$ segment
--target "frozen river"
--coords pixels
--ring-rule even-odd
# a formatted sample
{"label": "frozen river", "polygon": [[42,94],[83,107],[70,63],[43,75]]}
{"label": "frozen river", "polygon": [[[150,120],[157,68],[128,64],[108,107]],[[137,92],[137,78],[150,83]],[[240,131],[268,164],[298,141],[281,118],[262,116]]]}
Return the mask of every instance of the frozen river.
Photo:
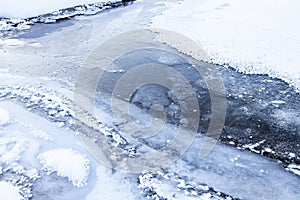
{"label": "frozen river", "polygon": [[[281,80],[264,75],[246,75],[236,72],[233,68],[210,64],[199,61],[198,66],[217,69],[224,83],[227,109],[223,131],[217,143],[205,158],[200,158],[199,153],[211,116],[211,104],[210,95],[202,77],[193,70],[193,66],[185,61],[190,58],[179,49],[169,47],[168,51],[149,49],[140,49],[125,55],[117,60],[104,74],[101,84],[97,86],[94,110],[97,116],[97,121],[85,115],[88,111],[81,107],[74,108],[73,96],[78,75],[87,58],[98,45],[121,33],[150,26],[152,18],[160,14],[167,9],[166,4],[151,0],[135,2],[131,5],[107,10],[96,15],[81,16],[51,24],[36,24],[29,29],[4,37],[0,41],[0,187],[0,198],[5,187],[9,188],[6,199],[136,199],[296,199],[300,198],[300,126],[299,95],[294,88]],[[139,121],[147,120],[147,112],[153,104],[161,104],[167,111],[167,124],[160,136],[139,139],[129,136],[126,130],[126,120],[118,124],[113,124],[109,105],[113,87],[119,79],[130,71],[132,65],[148,63],[150,59],[152,63],[169,65],[185,76],[196,92],[201,112],[198,133],[186,152],[178,159],[167,166],[139,173],[126,173],[112,169],[100,162],[86,149],[77,135],[78,130],[89,136],[100,135],[107,139],[108,143],[117,146],[118,150],[131,153],[135,156],[159,148],[172,138],[169,133],[178,125],[178,115],[172,115],[177,100],[170,98],[167,88],[156,85],[147,85],[137,90],[129,102],[136,115],[133,117]],[[75,116],[76,111],[83,116]]]}

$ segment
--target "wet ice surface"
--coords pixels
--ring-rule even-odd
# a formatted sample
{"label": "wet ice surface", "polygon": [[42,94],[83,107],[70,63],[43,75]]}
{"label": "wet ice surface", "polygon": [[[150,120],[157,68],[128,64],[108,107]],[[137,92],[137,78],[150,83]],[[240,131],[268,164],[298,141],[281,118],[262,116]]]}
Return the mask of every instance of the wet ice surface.
{"label": "wet ice surface", "polygon": [[[210,102],[205,84],[192,67],[176,55],[144,50],[127,55],[119,60],[108,70],[100,84],[96,104],[97,120],[91,117],[82,109],[82,119],[74,117],[72,99],[74,82],[78,68],[87,54],[100,42],[121,31],[127,30],[136,19],[135,11],[144,8],[137,4],[130,9],[124,8],[86,19],[74,20],[74,24],[62,22],[61,28],[31,38],[32,33],[14,40],[1,44],[0,93],[1,122],[5,122],[0,125],[0,179],[18,188],[20,194],[26,199],[185,199],[270,199],[299,199],[300,194],[299,165],[299,95],[284,82],[261,75],[242,75],[229,68],[217,66],[223,76],[227,91],[228,109],[227,119],[221,141],[206,158],[202,159],[198,157],[203,135],[207,128],[207,124],[210,118]],[[172,139],[172,130],[176,127],[178,106],[176,108],[176,100],[169,91],[156,85],[151,85],[140,88],[130,101],[137,120],[148,122],[147,112],[152,103],[161,103],[169,113],[168,129],[156,137],[143,140],[136,140],[122,131],[122,124],[114,124],[111,120],[109,104],[109,95],[115,81],[135,64],[143,63],[147,60],[167,64],[184,74],[195,88],[199,96],[201,111],[200,132],[189,150],[177,161],[169,166],[153,172],[145,172],[141,174],[126,174],[114,171],[97,162],[83,146],[76,135],[74,122],[81,123],[83,131],[88,134],[97,135],[108,138],[108,143],[116,146],[125,154],[133,154],[158,148],[165,145],[166,141]],[[69,153],[77,160],[73,153],[86,156],[89,161],[89,175],[85,186],[77,187],[72,182],[72,174],[65,173],[65,166],[48,161],[52,174],[44,170],[38,156],[46,152],[55,152],[59,149]],[[139,14],[137,18],[143,18],[134,27],[143,27],[147,20],[147,16]],[[161,5],[153,5],[148,5],[152,10],[153,14],[160,13]],[[85,34],[93,27],[88,38]],[[62,39],[61,35],[71,36]],[[71,41],[74,46],[68,46]],[[200,62],[201,66],[208,65]],[[160,98],[154,97],[160,94]],[[88,167],[82,162],[82,166]]]}

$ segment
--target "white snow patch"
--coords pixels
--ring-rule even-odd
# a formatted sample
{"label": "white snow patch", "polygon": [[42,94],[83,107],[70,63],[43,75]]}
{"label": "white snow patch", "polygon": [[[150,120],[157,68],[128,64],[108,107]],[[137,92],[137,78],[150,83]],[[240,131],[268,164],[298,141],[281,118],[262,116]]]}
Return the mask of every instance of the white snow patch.
{"label": "white snow patch", "polygon": [[275,100],[270,102],[273,104],[285,104],[287,102],[280,100]]}
{"label": "white snow patch", "polygon": [[266,0],[262,1],[258,0],[187,0],[179,2],[177,1],[165,1],[169,8],[161,14],[152,19],[152,27],[168,29],[181,33],[192,39],[202,46],[208,53],[213,63],[224,64],[235,68],[241,72],[255,74],[268,74],[269,76],[279,78],[286,81],[300,90],[300,58],[299,54],[300,50],[300,28],[299,24],[300,12],[300,5],[298,0]]}
{"label": "white snow patch", "polygon": [[0,138],[0,153],[1,151],[0,158],[0,163],[5,163],[7,164],[18,160],[21,158],[21,154],[25,151],[27,147],[27,143],[23,140],[19,138]]}
{"label": "white snow patch", "polygon": [[264,140],[261,141],[254,144],[247,144],[243,145],[243,148],[250,149],[248,150],[252,151],[256,153],[260,153],[261,152],[255,149],[265,142],[265,140]]}
{"label": "white snow patch", "polygon": [[22,199],[21,194],[20,196],[18,188],[14,186],[9,183],[4,181],[0,181],[0,195],[1,195],[0,199],[7,200],[18,200]]}
{"label": "white snow patch", "polygon": [[265,148],[264,151],[268,153],[271,153],[273,150],[269,148]]}
{"label": "white snow patch", "polygon": [[211,198],[211,194],[210,193],[206,193],[202,195],[201,194],[200,200],[210,200]]}
{"label": "white snow patch", "polygon": [[300,165],[290,164],[287,168],[287,170],[292,172],[297,175],[300,176]]}
{"label": "white snow patch", "polygon": [[35,180],[41,177],[38,170],[34,168],[32,169],[31,169],[25,172],[25,173],[31,180]]}
{"label": "white snow patch", "polygon": [[26,44],[25,42],[18,39],[10,39],[2,40],[1,38],[0,43],[0,45],[11,46],[22,46]]}
{"label": "white snow patch", "polygon": [[5,110],[1,108],[0,109],[0,126],[6,125],[9,121],[10,120],[10,116],[8,112]]}
{"label": "white snow patch", "polygon": [[85,155],[71,149],[54,149],[43,153],[38,156],[38,158],[40,162],[43,166],[43,170],[47,171],[49,175],[50,173],[56,172],[59,176],[63,177],[67,177],[69,181],[72,181],[73,185],[77,187],[82,187],[86,185],[87,183],[89,173],[90,169],[89,164],[90,162]]}
{"label": "white snow patch", "polygon": [[289,153],[289,157],[296,157],[296,154],[294,153]]}

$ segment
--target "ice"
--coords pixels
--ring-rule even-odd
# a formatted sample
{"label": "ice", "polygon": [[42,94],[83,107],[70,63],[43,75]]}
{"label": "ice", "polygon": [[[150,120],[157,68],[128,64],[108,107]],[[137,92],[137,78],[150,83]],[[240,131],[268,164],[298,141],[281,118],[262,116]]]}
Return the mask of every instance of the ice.
{"label": "ice", "polygon": [[212,0],[208,1],[200,0],[186,0],[179,3],[176,1],[164,1],[168,4],[169,8],[160,15],[154,17],[152,27],[168,29],[181,33],[192,39],[202,46],[208,53],[213,63],[222,64],[236,68],[239,72],[255,74],[268,74],[269,76],[279,78],[300,89],[300,58],[298,54],[300,51],[300,27],[298,23],[300,6],[298,0],[279,0],[275,2],[271,0],[247,0],[243,1],[237,0]]}
{"label": "ice", "polygon": [[[283,199],[287,196],[291,199],[298,199],[299,195],[299,177],[295,176],[294,174],[288,173],[274,161],[249,152],[243,151],[227,146],[221,144],[217,144],[207,157],[203,159],[197,158],[197,153],[201,145],[201,138],[196,138],[193,145],[192,145],[187,153],[183,156],[182,160],[170,166],[173,172],[178,173],[183,177],[187,176],[189,180],[207,184],[212,187],[228,194],[244,199],[255,199],[259,196],[260,199],[270,199],[268,198]],[[299,166],[294,164],[290,164],[287,170],[299,175]],[[186,161],[186,163],[181,161]]]}
{"label": "ice", "polygon": [[[78,139],[71,131],[64,128],[58,128],[55,123],[46,120],[35,113],[31,113],[25,108],[8,101],[0,101],[0,106],[5,108],[10,114],[13,122],[9,124],[4,129],[0,130],[0,172],[1,180],[10,182],[19,188],[20,194],[25,200],[29,200],[32,195],[35,199],[39,199],[40,197],[46,195],[49,190],[59,189],[62,193],[56,194],[63,199],[75,199],[73,198],[63,198],[66,196],[71,196],[86,195],[88,190],[93,186],[93,182],[89,183],[87,187],[83,187],[82,191],[73,186],[72,181],[68,181],[68,179],[63,177],[58,177],[58,173],[47,174],[46,172],[42,170],[42,166],[36,156],[51,149],[57,149],[63,147],[70,149],[75,149],[83,155],[87,153],[78,140]],[[53,184],[46,182],[46,180],[52,179]],[[38,133],[33,134],[32,131],[37,131]],[[36,188],[39,184],[43,187]],[[52,138],[51,140],[47,139],[50,137]],[[58,199],[56,195],[54,199]]]}
{"label": "ice", "polygon": [[5,110],[0,107],[0,126],[2,126],[8,123],[10,119],[9,113]]}
{"label": "ice", "polygon": [[[286,109],[282,109],[284,110],[274,110],[272,116],[275,119],[284,127],[288,127],[290,125],[295,125],[299,126],[300,124],[300,115],[298,110]],[[300,133],[295,133],[298,134]]]}
{"label": "ice", "polygon": [[50,175],[52,172],[56,172],[59,176],[63,177],[67,177],[71,182],[72,180],[73,185],[77,187],[82,187],[86,185],[87,183],[89,172],[89,162],[90,162],[86,157],[86,156],[78,152],[71,149],[53,149],[55,150],[50,150],[39,155],[38,158],[43,166],[43,169],[47,171]]}
{"label": "ice", "polygon": [[[69,7],[77,6],[78,5],[94,3],[99,1],[95,0],[53,0],[49,1],[31,0],[26,0],[22,1],[16,0],[7,1],[3,0],[0,0],[0,17],[24,18],[32,17],[56,11],[57,10]],[[105,2],[105,0],[100,1]]]}
{"label": "ice", "polygon": [[[33,199],[100,199],[143,199],[147,198],[156,199],[151,193],[156,192],[148,188],[154,188],[159,195],[171,199],[224,199],[232,199],[231,197],[221,198],[222,192],[235,197],[244,197],[248,199],[257,199],[257,196],[266,199],[289,196],[293,199],[297,199],[299,184],[299,177],[293,174],[299,174],[299,165],[290,165],[286,170],[277,163],[266,160],[259,155],[253,155],[246,151],[236,151],[235,147],[218,145],[205,161],[198,157],[198,150],[187,152],[186,156],[171,168],[170,172],[157,176],[153,173],[149,180],[146,175],[143,184],[138,185],[139,175],[123,174],[103,166],[95,161],[87,152],[72,132],[72,127],[80,118],[74,118],[71,99],[73,94],[66,83],[72,88],[72,80],[76,79],[77,71],[74,70],[94,47],[112,36],[129,29],[142,28],[152,14],[158,15],[161,10],[161,3],[154,0],[136,2],[132,7],[122,8],[120,13],[116,10],[99,15],[61,22],[61,24],[75,23],[43,36],[31,39],[20,39],[26,43],[13,40],[7,42],[3,41],[1,55],[3,69],[0,69],[1,84],[9,86],[1,89],[0,96],[5,100],[0,105],[7,110],[10,115],[10,123],[0,131],[4,138],[17,136],[30,144],[24,152],[19,151],[14,160],[19,165],[0,166],[0,176],[13,179],[25,187],[20,171],[30,178],[30,182],[33,186],[33,191],[28,193],[33,195]],[[174,1],[178,7],[179,13],[173,14],[196,16],[202,12],[204,17],[208,16],[208,24],[213,21],[212,15],[217,13],[221,15],[231,9],[232,2],[225,4],[221,3],[230,1],[213,0],[204,2],[196,1],[188,7],[186,3],[193,1],[185,0],[178,5],[178,1]],[[216,31],[204,23],[208,28],[199,32],[199,37],[203,38],[203,42],[212,42],[205,46],[214,58],[214,62],[220,61],[224,48],[217,49],[218,45],[222,47],[222,41],[230,36],[224,33],[224,38],[217,39],[220,33],[220,27],[216,27]],[[109,121],[103,113],[96,109],[95,112],[99,113],[99,121],[82,121],[84,128],[89,126],[94,127],[121,147],[125,145],[124,138],[125,134],[105,126],[105,120]],[[232,44],[232,38],[225,45],[229,44],[224,56],[228,58],[248,59],[252,62],[256,55],[243,56],[245,43]],[[202,21],[190,20],[177,17],[176,22],[185,22],[182,27],[184,34],[188,35],[194,33],[198,30],[197,23],[201,25]],[[298,112],[274,112],[273,114],[279,121],[293,123],[299,118]],[[275,150],[272,145],[265,149],[264,143],[254,142],[245,147],[252,151],[260,147],[266,152],[271,153]],[[267,100],[266,104],[275,104],[281,106],[289,104],[285,99],[275,96]],[[12,148],[14,143],[0,145],[0,155],[6,155]],[[238,55],[231,57],[233,47],[239,48]],[[269,40],[262,43],[253,43],[250,47],[268,44]],[[298,154],[288,151],[286,155],[297,158]],[[255,69],[242,63],[242,67],[250,71]],[[93,34],[89,35],[87,27],[93,27]],[[192,23],[195,30],[184,29]],[[162,62],[176,62],[163,57]],[[228,33],[225,23],[221,31]],[[211,14],[204,10],[209,8],[205,4],[210,5]],[[137,144],[135,140],[128,140],[133,146]],[[242,99],[248,95],[242,93],[238,93]],[[248,23],[238,25],[242,30]],[[75,188],[72,183],[78,186],[88,184],[84,187]],[[248,35],[255,32],[250,26]],[[41,170],[42,165],[51,175]],[[38,161],[36,155],[40,155],[41,165]],[[236,145],[236,141],[232,138],[231,144]],[[150,14],[144,11],[148,9],[152,8]],[[172,24],[167,25],[161,28],[170,28]],[[189,11],[181,10],[184,5]],[[41,44],[38,46],[31,46],[27,44]],[[82,45],[87,38],[87,46]],[[219,192],[210,191],[212,187]],[[72,44],[72,48],[67,48],[68,44]],[[271,48],[266,46],[266,53]],[[218,18],[226,20],[226,16]],[[195,41],[199,41],[195,33]],[[61,39],[61,35],[69,36]],[[84,119],[89,116],[81,115]],[[136,154],[133,148],[132,155]],[[167,1],[168,6],[172,1]],[[152,1],[156,1],[155,7]],[[266,91],[265,85],[262,91]],[[111,73],[120,72],[116,70]],[[241,35],[238,39],[243,39]]]}
{"label": "ice", "polygon": [[20,194],[19,193],[18,188],[14,186],[7,182],[1,181],[0,182],[0,195],[1,195],[0,199],[7,200],[20,200],[22,199]]}
{"label": "ice", "polygon": [[124,174],[117,172],[113,174],[112,175],[112,170],[106,168],[102,165],[98,165],[96,169],[97,181],[95,186],[93,190],[87,195],[86,199],[88,200],[92,200],[97,199],[101,196],[101,199],[110,200],[114,200],[133,199],[131,200],[137,199],[132,190],[132,183],[130,183],[130,179],[128,178],[123,178]]}

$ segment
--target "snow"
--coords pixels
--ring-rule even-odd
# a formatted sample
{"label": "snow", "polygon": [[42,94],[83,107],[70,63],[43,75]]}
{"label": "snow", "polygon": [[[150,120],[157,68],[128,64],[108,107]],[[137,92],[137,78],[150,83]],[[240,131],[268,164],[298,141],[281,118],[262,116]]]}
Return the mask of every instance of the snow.
{"label": "snow", "polygon": [[[50,13],[56,11],[60,9],[71,7],[79,5],[94,3],[99,1],[95,0],[53,0],[49,1],[41,0],[26,0],[22,1],[18,0],[9,0],[11,1],[0,0],[0,17],[22,18],[27,18],[37,16],[43,14]],[[100,1],[105,2],[105,0]]]}
{"label": "snow", "polygon": [[23,46],[25,43],[23,41],[16,39],[1,40],[3,39],[0,40],[0,45],[13,46]]}
{"label": "snow", "polygon": [[295,174],[299,176],[300,176],[300,165],[293,164],[289,164],[291,165],[288,165],[287,170],[290,171]]}
{"label": "snow", "polygon": [[265,140],[259,142],[258,142],[254,144],[249,144],[243,145],[243,148],[248,149],[251,151],[256,152],[254,153],[259,153],[261,152],[255,149],[265,142]]}
{"label": "snow", "polygon": [[10,119],[9,113],[5,110],[0,107],[0,126],[2,126],[8,123]]}
{"label": "snow", "polygon": [[180,2],[176,1],[165,1],[169,8],[160,15],[152,18],[152,27],[168,29],[184,34],[203,46],[209,55],[213,63],[222,64],[236,68],[240,72],[255,74],[267,74],[273,77],[279,78],[300,89],[300,59],[299,55],[300,49],[300,28],[299,24],[300,6],[298,0],[278,0],[274,2],[273,0],[246,0],[242,1],[238,0],[185,0]]}
{"label": "snow", "polygon": [[270,153],[272,152],[272,149],[268,148],[265,148],[264,151]]}
{"label": "snow", "polygon": [[273,104],[285,104],[287,102],[279,100],[275,100],[270,102]]}
{"label": "snow", "polygon": [[82,187],[87,184],[88,177],[89,173],[89,161],[86,157],[85,155],[73,150],[69,149],[54,149],[43,153],[38,156],[38,158],[43,166],[43,169],[49,173],[47,174],[50,174],[54,172],[57,172],[58,176],[65,177],[66,177],[70,180],[68,181],[72,181],[73,185],[77,187]]}
{"label": "snow", "polygon": [[289,153],[289,156],[292,157],[296,157],[295,153]]}
{"label": "snow", "polygon": [[0,192],[1,196],[0,199],[11,200],[20,200],[21,198],[21,197],[18,191],[18,188],[14,186],[7,182],[1,181],[0,182]]}
{"label": "snow", "polygon": [[30,131],[30,132],[34,137],[43,139],[47,141],[53,141],[53,138],[45,132],[43,130],[39,130],[35,128],[32,124],[26,123],[21,122],[23,121],[17,121],[16,119],[16,123],[17,122],[24,127],[28,128]]}
{"label": "snow", "polygon": [[28,145],[26,141],[20,138],[8,138],[0,137],[0,165],[1,163],[5,163],[7,164],[18,160],[21,158],[21,154],[25,151]]}
{"label": "snow", "polygon": [[178,199],[190,200],[195,199],[200,199],[204,200],[209,199],[213,199],[208,186],[199,184],[196,184],[192,186],[185,180],[181,178],[176,174],[171,174],[165,173],[161,171],[158,171],[153,174],[149,173],[143,174],[139,176],[139,188],[144,191],[153,190],[146,198],[155,199],[171,199],[169,200]]}

